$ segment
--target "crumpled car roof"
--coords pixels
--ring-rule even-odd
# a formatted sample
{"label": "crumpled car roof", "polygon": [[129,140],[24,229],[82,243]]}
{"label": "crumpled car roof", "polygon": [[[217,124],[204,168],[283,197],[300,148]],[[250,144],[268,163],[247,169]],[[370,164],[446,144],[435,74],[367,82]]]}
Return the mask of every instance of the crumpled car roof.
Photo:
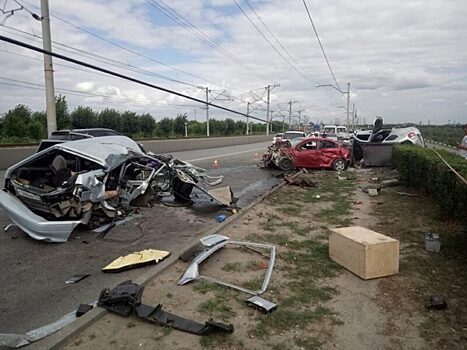
{"label": "crumpled car roof", "polygon": [[130,154],[140,155],[144,155],[135,141],[125,136],[105,136],[103,137],[99,137],[73,141],[68,142],[55,145],[46,150],[58,149],[62,149],[74,154],[84,157],[110,169],[121,164],[121,162],[127,159]]}
{"label": "crumpled car roof", "polygon": [[132,155],[141,156],[145,156],[136,142],[125,136],[107,136],[103,137],[98,137],[66,142],[57,144],[32,155],[8,168],[5,173],[4,178],[10,178],[12,171],[31,162],[34,159],[38,158],[42,155],[54,150],[63,150],[94,162],[100,165],[107,170],[111,170],[125,161]]}

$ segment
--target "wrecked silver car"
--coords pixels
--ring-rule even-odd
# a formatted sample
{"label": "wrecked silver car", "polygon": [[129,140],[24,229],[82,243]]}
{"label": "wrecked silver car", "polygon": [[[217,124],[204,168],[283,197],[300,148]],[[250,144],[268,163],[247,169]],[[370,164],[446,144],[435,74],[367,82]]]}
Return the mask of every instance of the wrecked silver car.
{"label": "wrecked silver car", "polygon": [[[92,229],[112,221],[121,216],[137,198],[149,193],[155,196],[162,191],[174,192],[174,187],[184,198],[190,195],[193,184],[199,181],[203,174],[190,164],[182,162],[176,166],[174,159],[164,161],[151,154],[144,154],[134,141],[124,136],[108,136],[80,140],[57,144],[29,157],[8,169],[5,174],[5,188],[0,193],[0,205],[14,224],[34,239],[52,242],[65,242],[75,227],[82,224]],[[208,184],[219,184],[223,178],[216,178]]]}

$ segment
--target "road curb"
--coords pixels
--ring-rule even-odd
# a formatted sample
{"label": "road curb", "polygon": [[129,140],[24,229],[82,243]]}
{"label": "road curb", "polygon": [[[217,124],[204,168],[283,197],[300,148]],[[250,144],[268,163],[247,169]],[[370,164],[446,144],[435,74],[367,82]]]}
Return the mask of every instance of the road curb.
{"label": "road curb", "polygon": [[[132,281],[144,286],[166,269],[173,265],[179,258],[180,254],[192,248],[199,243],[199,238],[206,235],[220,233],[226,227],[236,222],[248,213],[254,207],[263,201],[266,197],[288,184],[284,181],[274,186],[236,214],[232,215],[223,222],[215,226],[206,232],[200,232],[195,239],[191,240],[190,243],[184,246],[177,252],[172,252],[170,256],[166,259],[141,275]],[[64,344],[70,339],[89,327],[109,312],[101,307],[96,307],[90,311],[59,331],[41,340],[26,346],[25,349],[36,350],[52,350],[61,349]],[[290,178],[294,178],[303,172],[299,171]]]}

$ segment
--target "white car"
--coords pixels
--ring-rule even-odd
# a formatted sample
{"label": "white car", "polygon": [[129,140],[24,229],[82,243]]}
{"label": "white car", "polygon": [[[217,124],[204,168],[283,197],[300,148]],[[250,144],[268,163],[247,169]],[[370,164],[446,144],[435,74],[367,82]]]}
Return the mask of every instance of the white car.
{"label": "white car", "polygon": [[282,140],[283,133],[277,133],[273,138],[272,143],[274,144],[278,141]]}
{"label": "white car", "polygon": [[306,133],[305,133],[301,131],[286,131],[282,136],[282,140],[287,140],[289,141],[300,138],[304,138],[307,136]]}

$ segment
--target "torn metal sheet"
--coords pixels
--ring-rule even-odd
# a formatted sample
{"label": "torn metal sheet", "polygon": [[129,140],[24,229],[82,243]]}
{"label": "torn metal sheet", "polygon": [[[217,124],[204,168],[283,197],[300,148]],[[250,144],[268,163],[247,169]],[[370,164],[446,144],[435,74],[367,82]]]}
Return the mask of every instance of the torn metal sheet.
{"label": "torn metal sheet", "polygon": [[[65,315],[61,318],[56,321],[39,328],[29,331],[23,334],[0,334],[0,346],[3,346],[11,348],[19,348],[23,346],[28,345],[32,343],[42,339],[58,331],[68,325],[72,323],[76,318],[76,314],[77,310],[73,310],[73,311]],[[89,305],[95,306],[97,302],[94,302]]]}
{"label": "torn metal sheet", "polygon": [[119,272],[133,268],[138,267],[149,264],[155,264],[161,261],[165,258],[170,255],[170,252],[150,249],[132,253],[125,256],[121,256],[103,268],[102,269],[103,272]]}
{"label": "torn metal sheet", "polygon": [[134,312],[140,318],[150,322],[198,335],[207,335],[215,332],[232,333],[234,329],[233,325],[216,322],[211,319],[203,324],[162,310],[162,305],[151,306],[140,303],[144,288],[130,281],[126,281],[118,285],[113,289],[104,289],[99,295],[98,305],[110,311],[123,316],[128,316]]}
{"label": "torn metal sheet", "polygon": [[199,189],[204,193],[215,200],[219,203],[223,205],[227,206],[231,205],[233,198],[233,194],[230,186],[222,187],[217,189],[211,190],[207,190],[203,188],[197,184],[194,184],[195,187]]}
{"label": "torn metal sheet", "polygon": [[224,205],[227,206],[231,205],[231,204],[233,200],[233,194],[230,186],[226,186],[207,191],[208,194],[219,202]]}
{"label": "torn metal sheet", "polygon": [[[219,243],[210,246],[196,256],[190,264],[185,272],[179,280],[177,285],[183,285],[195,280],[202,279],[239,290],[252,295],[260,295],[266,291],[271,277],[275,261],[275,247],[272,245],[257,243],[226,240],[220,240]],[[213,254],[227,245],[228,244],[237,245],[252,248],[257,248],[270,249],[270,259],[261,288],[255,291],[239,286],[208,277],[199,274],[199,265]]]}

